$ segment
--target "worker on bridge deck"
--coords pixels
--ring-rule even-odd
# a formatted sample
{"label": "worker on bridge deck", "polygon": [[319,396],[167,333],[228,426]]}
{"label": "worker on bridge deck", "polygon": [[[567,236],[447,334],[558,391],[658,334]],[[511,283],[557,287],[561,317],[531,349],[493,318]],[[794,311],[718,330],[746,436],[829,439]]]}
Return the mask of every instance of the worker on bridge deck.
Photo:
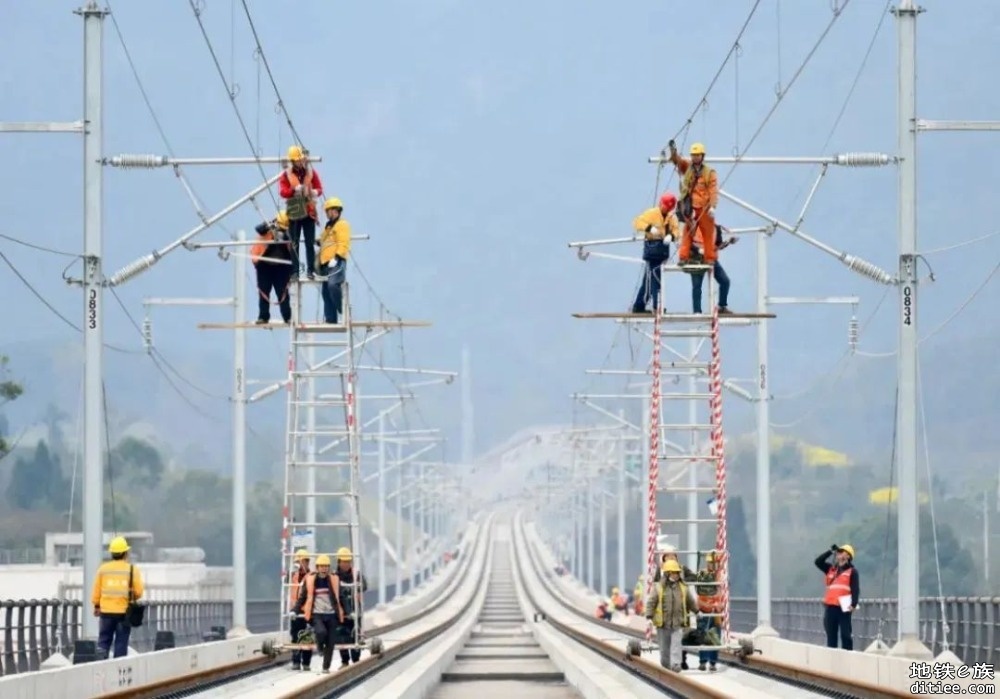
{"label": "worker on bridge deck", "polygon": [[[672,139],[669,143],[670,160],[675,166],[681,178],[679,216],[685,224],[684,234],[679,250],[679,265],[698,263],[711,264],[718,258],[715,243],[715,211],[718,201],[718,179],[716,171],[704,162],[706,150],[702,143],[694,143],[690,149],[690,161],[678,154],[675,143]],[[702,257],[701,261],[692,255],[692,245],[697,245]]]}
{"label": "worker on bridge deck", "polygon": [[[657,548],[657,555],[659,562],[655,571],[653,578],[654,585],[660,582],[663,576],[662,568],[669,560],[679,564],[681,570],[681,579],[686,583],[690,583],[696,580],[696,573],[685,565],[680,565],[678,559],[675,548],[672,544],[666,543],[658,543]],[[681,660],[681,669],[684,670],[690,669],[687,663],[687,653],[682,651]]]}
{"label": "worker on bridge deck", "polygon": [[326,200],[324,207],[328,219],[318,244],[320,248],[317,268],[320,274],[326,277],[322,289],[325,324],[337,324],[343,301],[343,283],[345,282],[347,261],[351,243],[351,228],[349,223],[342,218],[343,204],[339,198],[333,197]]}
{"label": "worker on bridge deck", "polygon": [[[728,305],[728,298],[730,287],[730,279],[717,258],[712,264],[713,268],[713,275],[719,286],[718,312],[723,315],[731,314]],[[688,270],[691,277],[692,289],[692,308],[694,314],[702,314],[702,288],[705,270]],[[730,235],[729,239],[724,239],[724,235],[729,234],[729,230],[721,225],[715,225],[715,248],[717,252],[722,250],[737,242],[737,238]],[[691,246],[691,260],[697,260],[702,258],[701,250],[696,243]]]}
{"label": "worker on bridge deck", "polygon": [[[338,582],[339,600],[342,616],[338,642],[344,644],[359,645],[361,638],[363,603],[363,594],[368,588],[367,579],[353,567],[353,554],[349,548],[343,547],[337,551],[338,563],[335,576]],[[361,648],[340,649],[341,668],[347,668],[350,661],[360,662]]]}
{"label": "worker on bridge deck", "polygon": [[[838,630],[840,635],[841,647],[845,650],[853,650],[852,625],[852,614],[859,604],[859,579],[857,570],[853,564],[855,552],[850,544],[839,545],[835,544],[816,558],[815,565],[825,576],[826,589],[823,601],[825,606],[824,625],[827,636],[827,647],[837,648]],[[835,557],[834,564],[827,561],[832,553]]]}
{"label": "worker on bridge deck", "polygon": [[682,570],[677,560],[669,559],[662,566],[662,576],[654,586],[651,595],[646,601],[646,617],[651,620],[656,631],[660,655],[660,662],[663,667],[677,672],[683,669],[682,664],[682,639],[684,631],[689,625],[689,611],[697,608],[697,600],[693,597],[693,592],[681,578]]}
{"label": "worker on bridge deck", "polygon": [[619,587],[613,587],[611,590],[610,601],[612,608],[619,612],[628,613],[628,608],[627,599],[620,591]]}
{"label": "worker on bridge deck", "polygon": [[322,653],[322,673],[329,673],[338,628],[343,622],[344,616],[339,604],[340,594],[337,577],[330,574],[330,557],[324,554],[316,557],[316,571],[307,575],[294,610],[297,613],[301,612],[307,622],[311,623],[315,636],[317,651]]}
{"label": "worker on bridge deck", "polygon": [[[290,609],[295,609],[301,594],[304,580],[310,573],[310,553],[305,549],[299,549],[295,554],[296,569],[291,572],[289,579],[290,591],[289,590]],[[295,649],[292,653],[291,669],[295,671],[300,670],[309,670],[311,662],[312,651],[305,649]],[[308,630],[309,622],[303,617],[297,615],[292,618],[290,631],[292,644],[301,644],[300,635]]]}
{"label": "worker on bridge deck", "polygon": [[291,307],[288,291],[288,284],[293,271],[293,252],[288,233],[289,223],[287,212],[279,211],[275,219],[258,225],[255,229],[259,239],[251,248],[251,259],[255,268],[258,293],[258,317],[256,324],[265,325],[270,322],[271,291],[273,290],[278,302],[283,320],[286,324],[291,322]]}
{"label": "worker on bridge deck", "polygon": [[286,207],[290,221],[290,237],[293,244],[297,263],[301,264],[300,247],[300,238],[304,235],[305,239],[306,265],[305,270],[309,279],[314,279],[314,268],[316,223],[318,219],[314,198],[323,196],[323,189],[320,177],[309,162],[307,153],[300,145],[293,145],[288,149],[287,156],[289,164],[278,178],[280,196],[287,201]]}
{"label": "worker on bridge deck", "polygon": [[646,263],[643,279],[632,307],[632,313],[647,313],[647,305],[651,301],[654,313],[659,307],[661,283],[661,266],[670,256],[669,243],[675,241],[680,234],[680,226],[674,211],[677,204],[677,197],[670,192],[665,192],[660,198],[658,206],[645,210],[634,219],[633,228],[644,236],[643,259]]}
{"label": "worker on bridge deck", "polygon": [[97,571],[91,595],[94,615],[99,618],[99,633],[97,645],[99,657],[107,658],[113,644],[114,658],[127,656],[128,646],[132,625],[129,619],[130,607],[143,596],[144,588],[140,571],[130,562],[130,547],[124,537],[117,536],[111,540],[109,550],[112,560],[103,563]]}
{"label": "worker on bridge deck", "polygon": [[[722,627],[720,616],[724,610],[723,590],[719,584],[719,553],[710,550],[705,556],[706,564],[695,576],[695,586],[699,614],[697,627],[702,633],[703,645],[719,645],[722,639],[712,637],[712,633],[719,634]],[[709,670],[713,672],[717,670],[718,650],[708,651],[703,650],[699,653],[699,670],[704,671],[708,662]]]}

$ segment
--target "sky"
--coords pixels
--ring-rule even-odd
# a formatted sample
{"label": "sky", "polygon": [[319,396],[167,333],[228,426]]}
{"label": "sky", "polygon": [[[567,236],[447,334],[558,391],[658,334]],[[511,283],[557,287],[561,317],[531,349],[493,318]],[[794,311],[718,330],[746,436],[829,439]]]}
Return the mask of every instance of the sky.
{"label": "sky", "polygon": [[[852,0],[802,72],[795,74],[831,19],[830,0],[762,0],[739,46],[703,102],[702,97],[755,3],[741,0],[699,3],[651,2],[422,2],[338,3],[311,0],[249,3],[260,40],[294,126],[314,155],[328,194],[341,197],[354,231],[372,237],[355,244],[349,276],[356,318],[378,314],[380,303],[403,318],[434,323],[402,334],[407,365],[458,371],[463,343],[471,349],[477,448],[486,449],[526,426],[570,420],[573,392],[601,386],[583,373],[611,356],[609,367],[628,368],[630,350],[611,321],[573,319],[570,313],[626,310],[641,271],[634,263],[592,258],[581,263],[567,242],[629,236],[632,217],[653,203],[657,169],[646,161],[678,133],[681,143],[704,142],[710,155],[742,153],[781,93],[785,96],[746,154],[785,156],[896,150],[896,20],[886,17],[850,100],[844,105],[886,4],[880,0]],[[188,2],[116,2],[110,6],[173,152],[183,157],[248,156],[251,151]],[[82,111],[82,23],[71,2],[0,2],[0,121],[79,119]],[[1000,4],[991,0],[927,1],[918,28],[918,111],[927,119],[997,119],[1000,101],[991,76],[1000,62]],[[82,250],[81,144],[76,135],[0,134],[0,233],[59,250]],[[997,232],[1000,141],[992,133],[929,133],[919,139],[918,248],[928,251]],[[826,243],[894,271],[897,251],[895,167],[873,169],[830,168],[801,227]],[[186,194],[170,170],[108,170],[104,174],[104,262],[107,275],[176,239],[199,222]],[[860,321],[879,309],[860,340],[867,353],[891,352],[896,344],[897,300],[887,289],[852,273],[830,256],[780,232],[769,241],[769,291],[782,296],[860,295]],[[266,156],[282,154],[293,141],[265,72],[259,74],[252,36],[239,0],[201,1],[203,22],[253,142]],[[827,374],[846,349],[850,307],[782,306],[771,326],[771,379],[775,395],[799,392]],[[104,24],[105,154],[168,152],[145,106],[110,18]],[[154,310],[156,346],[201,385],[226,392],[231,335],[196,330],[196,323],[230,318],[226,308]],[[177,250],[117,291],[135,318],[142,318],[145,297],[231,295],[233,270],[210,253]],[[1000,256],[1000,237],[927,257],[937,281],[923,286],[918,306],[923,336],[951,316],[987,278]],[[817,171],[812,166],[718,165],[726,190],[792,223]],[[9,303],[0,352],[29,343],[68,343],[80,337],[40,303],[7,266],[0,265],[0,293]],[[61,280],[68,259],[0,240],[0,250],[56,309],[80,323],[81,293]],[[219,210],[262,181],[256,166],[186,167],[185,172],[210,213]],[[997,334],[996,279],[924,347],[939,347]],[[731,308],[751,311],[755,292],[755,241],[749,236],[721,256],[733,282]],[[286,338],[262,333],[249,337],[251,364],[267,379],[281,376],[286,362]],[[428,388],[422,407],[428,421],[457,437],[459,390],[452,386]],[[732,329],[724,337],[726,374],[743,380],[755,374],[754,332]],[[136,330],[108,295],[107,341],[140,348]],[[761,224],[754,216],[724,201],[718,219],[733,228]],[[688,309],[688,281],[669,278],[667,308]],[[809,396],[772,405],[775,422],[796,418]],[[251,229],[260,217],[245,206],[225,220],[228,230]],[[197,240],[223,241],[229,234],[215,227]],[[385,351],[401,361],[398,338],[387,341]],[[107,374],[121,369],[113,354],[105,353]],[[638,256],[638,244],[605,251]],[[269,217],[275,209],[267,195],[258,200]],[[666,170],[659,190],[677,187]]]}

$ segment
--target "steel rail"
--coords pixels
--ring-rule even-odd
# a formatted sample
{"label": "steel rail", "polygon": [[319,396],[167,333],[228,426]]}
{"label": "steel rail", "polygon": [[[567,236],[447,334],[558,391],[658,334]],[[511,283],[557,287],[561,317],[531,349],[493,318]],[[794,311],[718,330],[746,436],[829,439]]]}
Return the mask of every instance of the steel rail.
{"label": "steel rail", "polygon": [[[253,651],[258,657],[219,667],[195,672],[107,695],[107,699],[174,699],[205,691],[275,669],[289,663],[293,646],[271,645],[269,653],[262,648]],[[323,697],[339,693],[367,679],[418,647],[435,634],[443,631],[464,614],[475,600],[474,595],[456,616],[430,630],[339,671],[314,685],[291,692],[286,697]],[[464,584],[474,566],[474,560],[483,548],[488,546],[493,537],[493,523],[487,519],[477,536],[475,543],[466,556],[466,564],[458,576],[456,587]],[[449,598],[443,597],[406,619],[372,628],[364,635],[373,638],[378,634],[390,633],[410,625],[439,609]]]}
{"label": "steel rail", "polygon": [[[784,662],[749,654],[743,654],[722,650],[719,657],[723,664],[802,689],[818,691],[839,699],[901,699],[912,695],[901,691],[875,685],[862,681],[852,680],[813,669],[796,666]],[[602,627],[639,640],[645,640],[645,635],[641,631],[592,617],[559,597],[550,584],[550,589],[562,605],[576,615]],[[537,545],[527,541],[525,536],[525,544],[529,551],[529,558],[533,566],[542,579],[552,580],[552,573],[539,567]]]}

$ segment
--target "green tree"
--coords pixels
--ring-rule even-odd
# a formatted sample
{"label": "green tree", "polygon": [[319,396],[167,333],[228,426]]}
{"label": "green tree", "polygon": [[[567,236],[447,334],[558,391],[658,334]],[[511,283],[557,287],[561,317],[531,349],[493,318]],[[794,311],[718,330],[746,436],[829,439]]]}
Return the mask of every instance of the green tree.
{"label": "green tree", "polygon": [[[23,387],[18,383],[14,381],[10,378],[9,366],[9,358],[4,355],[0,355],[0,409],[23,394]],[[5,433],[8,427],[5,420],[0,426],[0,460],[9,453],[11,447],[5,438]]]}
{"label": "green tree", "polygon": [[58,457],[51,453],[46,442],[42,439],[37,445],[34,453],[30,459],[17,458],[7,490],[8,501],[15,507],[28,510],[51,506],[62,512],[68,505],[68,492]]}
{"label": "green tree", "polygon": [[161,514],[154,528],[159,546],[199,546],[205,551],[207,565],[230,565],[232,560],[231,541],[231,517],[232,507],[231,480],[210,472],[199,470],[191,470],[171,475],[160,490]]}
{"label": "green tree", "polygon": [[[862,576],[862,596],[871,598],[896,596],[898,561],[897,513],[893,506],[888,515],[884,512],[857,523],[842,527],[835,536],[838,542],[851,543],[858,554],[856,563]],[[937,538],[943,594],[947,596],[975,595],[980,574],[972,554],[962,546],[952,526],[938,520]],[[921,596],[935,596],[939,594],[933,530],[929,509],[923,506],[920,513],[920,571],[919,590]]]}
{"label": "green tree", "polygon": [[278,576],[281,566],[280,552],[282,493],[272,482],[257,482],[248,495],[247,530],[247,570],[248,578],[247,595],[252,598],[274,598],[279,589]]}
{"label": "green tree", "polygon": [[134,437],[126,437],[115,446],[111,453],[111,466],[114,476],[120,477],[119,482],[129,486],[136,486],[149,489],[154,489],[158,487],[161,481],[165,468],[162,455],[157,449],[145,441]]}
{"label": "green tree", "polygon": [[757,560],[748,535],[747,522],[742,498],[736,497],[727,500],[727,530],[728,548],[730,556],[729,577],[731,584],[730,595],[746,597],[753,596],[756,592],[756,576]]}

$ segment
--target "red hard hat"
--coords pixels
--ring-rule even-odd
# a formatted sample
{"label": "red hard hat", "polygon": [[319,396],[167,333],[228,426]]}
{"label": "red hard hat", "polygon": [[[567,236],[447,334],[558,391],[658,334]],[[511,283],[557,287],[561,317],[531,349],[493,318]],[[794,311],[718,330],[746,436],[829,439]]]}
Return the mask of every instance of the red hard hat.
{"label": "red hard hat", "polygon": [[660,207],[669,211],[673,210],[676,206],[677,202],[676,196],[670,192],[665,192],[660,199]]}

